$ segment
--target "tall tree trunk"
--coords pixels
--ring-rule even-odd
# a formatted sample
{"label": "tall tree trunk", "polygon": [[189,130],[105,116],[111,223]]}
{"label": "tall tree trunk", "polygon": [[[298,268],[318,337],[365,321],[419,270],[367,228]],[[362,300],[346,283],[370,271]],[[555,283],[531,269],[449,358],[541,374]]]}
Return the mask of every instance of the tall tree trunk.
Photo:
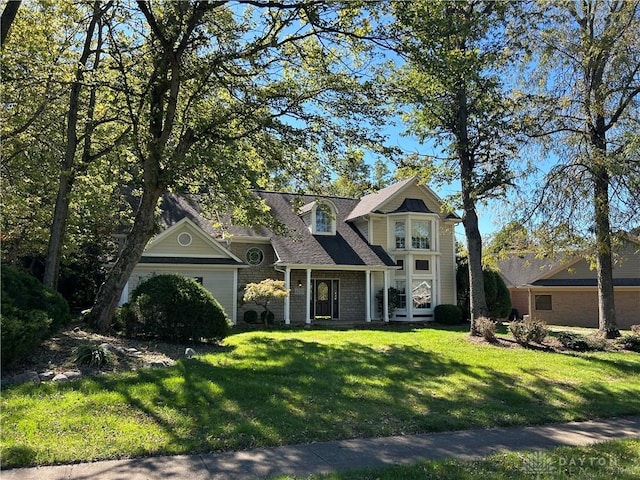
{"label": "tall tree trunk", "polygon": [[[102,10],[100,2],[95,2],[92,17],[88,27],[82,53],[78,63],[74,81],[71,88],[67,126],[65,155],[61,163],[57,194],[48,247],[43,281],[44,285],[56,291],[58,281],[64,237],[67,222],[72,189],[75,178],[75,160],[78,144],[77,130],[80,104],[80,96],[83,86],[84,76],[89,57],[92,52],[91,44],[98,23],[108,7]],[[96,62],[98,61],[100,48],[95,48]],[[90,135],[89,131],[84,134]]]}
{"label": "tall tree trunk", "polygon": [[467,95],[464,86],[464,79],[460,79],[456,95],[455,110],[456,118],[455,132],[457,153],[459,159],[462,197],[463,203],[463,224],[467,241],[470,296],[470,312],[471,316],[470,335],[477,335],[476,319],[489,316],[484,287],[484,279],[482,271],[482,240],[478,224],[474,194],[474,186],[473,171],[474,163],[472,154],[469,147]]}
{"label": "tall tree trunk", "polygon": [[613,279],[612,245],[610,231],[609,208],[609,176],[605,166],[597,166],[594,170],[594,198],[597,268],[599,319],[599,331],[607,338],[615,338],[621,336],[617,326],[615,307]]}
{"label": "tall tree trunk", "polygon": [[3,47],[7,39],[10,29],[21,3],[21,0],[9,0],[6,4],[1,16],[0,21],[0,45]]}
{"label": "tall tree trunk", "polygon": [[104,332],[110,330],[112,319],[120,299],[121,294],[133,270],[140,259],[146,245],[155,232],[156,228],[155,210],[159,199],[165,189],[157,184],[155,187],[147,186],[144,191],[139,207],[136,213],[134,224],[115,263],[109,272],[105,281],[100,288],[88,319],[89,323],[97,330]]}

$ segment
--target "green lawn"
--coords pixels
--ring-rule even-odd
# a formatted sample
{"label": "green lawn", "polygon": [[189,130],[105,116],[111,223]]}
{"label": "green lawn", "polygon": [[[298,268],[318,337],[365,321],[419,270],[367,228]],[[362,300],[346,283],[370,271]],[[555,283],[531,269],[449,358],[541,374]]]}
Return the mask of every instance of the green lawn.
{"label": "green lawn", "polygon": [[[304,477],[310,480],[443,480],[484,480],[488,478],[495,480],[507,479],[512,480],[556,480],[579,479],[602,480],[635,480],[640,478],[640,440],[620,440],[584,447],[562,447],[543,452],[512,452],[496,454],[476,461],[465,461],[450,459],[435,461],[427,461],[408,466],[397,466]],[[282,477],[287,480],[293,477]]]}
{"label": "green lawn", "polygon": [[469,342],[467,332],[431,328],[412,330],[397,330],[248,332],[228,337],[221,352],[185,360],[173,367],[94,377],[67,384],[22,385],[2,391],[2,466],[36,465],[146,455],[212,451],[369,436],[567,421],[640,413],[640,355],[631,353],[592,353],[575,355],[480,345]]}

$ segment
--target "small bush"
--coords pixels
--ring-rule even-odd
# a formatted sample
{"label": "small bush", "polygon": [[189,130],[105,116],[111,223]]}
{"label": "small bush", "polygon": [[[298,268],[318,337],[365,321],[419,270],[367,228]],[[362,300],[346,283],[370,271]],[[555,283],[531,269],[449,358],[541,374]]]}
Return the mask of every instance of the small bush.
{"label": "small bush", "polygon": [[1,341],[1,353],[0,360],[3,367],[11,364],[23,358],[36,347],[40,344],[42,340],[68,322],[70,318],[68,305],[61,295],[44,287],[39,281],[30,275],[12,267],[3,265],[1,275],[1,314],[0,319]]}
{"label": "small bush", "polygon": [[273,325],[275,320],[275,316],[273,312],[269,310],[265,310],[260,313],[260,318],[262,323],[266,325]]}
{"label": "small bush", "polygon": [[635,335],[630,335],[622,337],[618,340],[619,343],[624,349],[640,353],[640,335],[633,334]]}
{"label": "small bush", "polygon": [[23,358],[36,347],[38,346],[45,337],[51,323],[51,321],[46,313],[40,310],[21,310],[14,307],[3,305],[0,317],[1,343],[1,363],[2,367],[9,365]]}
{"label": "small bush", "polygon": [[475,320],[475,324],[477,333],[481,336],[487,341],[492,343],[496,341],[496,324],[491,320],[485,317],[481,317]]}
{"label": "small bush", "polygon": [[634,324],[636,325],[631,325],[630,330],[631,328],[632,333],[637,334],[635,335],[640,335],[640,324]]}
{"label": "small bush", "polygon": [[530,319],[520,322],[510,322],[509,329],[518,343],[522,345],[527,345],[532,342],[539,343],[543,342],[548,333],[545,322],[534,319]]}
{"label": "small bush", "polygon": [[565,332],[560,332],[557,337],[558,339],[564,347],[570,350],[583,352],[586,351],[602,351],[607,349],[607,343],[604,338],[595,336],[585,336],[577,333]]}
{"label": "small bush", "polygon": [[83,365],[98,367],[113,365],[115,362],[115,355],[111,352],[102,346],[85,344],[78,347],[76,354],[75,363]]}
{"label": "small bush", "polygon": [[256,324],[259,322],[258,317],[259,319],[258,313],[254,310],[249,310],[244,313],[243,318],[244,322],[250,324]]}
{"label": "small bush", "polygon": [[183,342],[204,340],[220,340],[228,335],[230,326],[223,309],[214,297],[204,287],[194,280],[176,274],[164,274],[151,277],[133,290],[131,302],[123,306],[119,316],[128,335],[135,336],[153,337],[166,340]]}
{"label": "small bush", "polygon": [[7,303],[23,311],[34,310],[44,311],[51,321],[49,328],[51,332],[55,332],[61,327],[69,323],[70,319],[70,314],[68,304],[60,294],[47,288],[34,277],[27,273],[10,266],[3,265],[1,270],[2,298],[3,307]]}
{"label": "small bush", "polygon": [[456,325],[461,323],[462,319],[462,310],[459,306],[455,305],[445,304],[441,304],[436,306],[434,310],[434,319],[437,323],[451,325]]}

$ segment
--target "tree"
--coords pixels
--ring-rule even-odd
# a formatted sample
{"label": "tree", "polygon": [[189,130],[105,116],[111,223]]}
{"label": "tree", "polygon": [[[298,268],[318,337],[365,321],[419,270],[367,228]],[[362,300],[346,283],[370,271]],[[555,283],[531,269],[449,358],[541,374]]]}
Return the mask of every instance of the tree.
{"label": "tree", "polygon": [[[119,85],[126,96],[127,107],[123,113],[131,125],[130,153],[135,157],[139,171],[135,218],[118,256],[98,294],[88,321],[99,330],[108,329],[122,290],[148,241],[156,231],[155,212],[159,197],[169,188],[206,193],[206,208],[228,210],[232,204],[235,221],[263,216],[267,208],[250,195],[249,188],[263,187],[276,179],[294,177],[313,169],[324,151],[330,157],[345,151],[345,141],[373,146],[380,145],[380,137],[363,135],[358,119],[375,116],[352,68],[347,66],[349,53],[338,35],[360,20],[352,5],[329,2],[260,2],[241,0],[233,3],[204,1],[151,3],[138,1],[134,10],[118,4],[126,24],[112,27],[109,34]],[[361,32],[343,36],[345,43],[359,43]],[[362,54],[360,42],[353,53]],[[352,122],[337,122],[348,117]],[[358,108],[362,100],[367,108]]]}
{"label": "tree", "polygon": [[[117,95],[103,87],[105,79],[100,72],[100,57],[104,55],[104,48],[98,48],[101,26],[108,11],[108,3],[81,4],[58,1],[40,1],[23,4],[12,25],[11,35],[3,48],[2,116],[3,246],[3,260],[17,264],[26,259],[33,259],[31,271],[36,272],[42,259],[49,258],[45,283],[55,285],[61,260],[76,258],[73,252],[106,243],[110,233],[109,226],[117,223],[112,220],[106,221],[103,215],[117,210],[118,204],[109,193],[109,176],[113,185],[117,183],[114,163],[97,163],[98,159],[109,160],[114,158],[113,152],[119,133],[113,126],[118,115]],[[100,268],[102,261],[91,263],[94,268]],[[65,232],[72,231],[71,237],[65,237]],[[71,185],[81,187],[72,192]]]}
{"label": "tree", "polygon": [[271,302],[283,299],[289,295],[289,290],[285,288],[284,281],[269,279],[265,279],[258,283],[250,283],[246,285],[243,300],[245,302],[253,302],[263,307],[263,311],[260,316],[264,324],[273,323],[268,319],[274,317],[268,307]]}
{"label": "tree", "polygon": [[399,103],[408,106],[405,118],[409,125],[409,131],[422,140],[433,139],[443,152],[442,158],[419,159],[417,167],[429,175],[436,174],[449,182],[455,177],[460,178],[462,217],[467,239],[471,298],[471,334],[476,334],[475,318],[489,315],[484,289],[482,270],[482,241],[478,226],[477,203],[503,194],[513,180],[508,162],[516,156],[516,137],[512,121],[513,105],[500,79],[506,59],[505,28],[509,4],[504,2],[470,0],[455,2],[441,1],[393,2],[392,9],[397,20],[391,28],[392,46],[405,62],[393,81],[392,92]]}
{"label": "tree", "polygon": [[[529,108],[531,115],[529,125],[531,137],[545,139],[548,150],[558,156],[557,163],[546,173],[543,185],[536,192],[535,213],[547,229],[571,234],[575,237],[593,237],[598,283],[599,329],[608,339],[619,335],[616,322],[613,282],[612,239],[615,228],[627,229],[639,220],[640,202],[637,192],[640,181],[640,165],[633,139],[640,127],[640,34],[640,1],[607,1],[585,0],[560,3],[539,1],[529,16],[540,28],[526,29],[531,34],[525,39],[533,54],[532,87],[540,87]],[[585,200],[592,204],[591,210],[583,208]]]}

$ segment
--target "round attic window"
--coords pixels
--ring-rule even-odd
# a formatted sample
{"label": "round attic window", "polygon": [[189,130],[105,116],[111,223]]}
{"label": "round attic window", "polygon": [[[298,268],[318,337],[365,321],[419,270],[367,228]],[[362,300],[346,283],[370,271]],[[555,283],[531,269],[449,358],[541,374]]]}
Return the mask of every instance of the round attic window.
{"label": "round attic window", "polygon": [[177,240],[179,244],[180,245],[185,247],[190,245],[192,242],[192,237],[189,233],[183,232],[178,235]]}
{"label": "round attic window", "polygon": [[258,266],[263,262],[264,258],[264,253],[260,248],[256,247],[251,247],[253,248],[248,249],[246,253],[246,257],[247,263],[253,266]]}

